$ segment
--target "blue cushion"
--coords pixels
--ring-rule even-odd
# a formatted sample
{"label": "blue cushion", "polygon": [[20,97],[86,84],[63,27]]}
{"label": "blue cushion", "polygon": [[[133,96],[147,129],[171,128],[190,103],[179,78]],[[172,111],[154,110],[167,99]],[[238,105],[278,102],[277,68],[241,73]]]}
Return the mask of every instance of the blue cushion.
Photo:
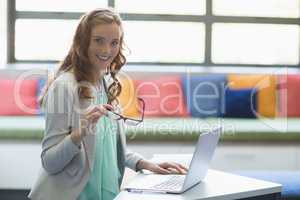
{"label": "blue cushion", "polygon": [[292,199],[297,197],[300,198],[300,172],[298,171],[247,171],[239,171],[234,173],[236,173],[236,174],[249,177],[263,180],[278,183],[282,185],[282,197],[286,199]]}
{"label": "blue cushion", "polygon": [[223,117],[238,118],[256,118],[257,104],[257,91],[255,88],[247,89],[233,89],[227,88],[225,92],[225,107],[223,115]]}
{"label": "blue cushion", "polygon": [[[44,87],[46,83],[46,79],[44,78],[40,78],[38,81],[37,95],[36,93],[37,99],[41,94],[42,90]],[[39,104],[38,105],[38,115],[44,115],[44,114]]]}
{"label": "blue cushion", "polygon": [[193,75],[187,74],[182,77],[183,90],[186,98],[187,107],[189,112],[190,112],[192,117],[217,117],[221,116],[221,103],[224,96],[224,89],[227,84],[227,76],[223,74],[209,74]]}

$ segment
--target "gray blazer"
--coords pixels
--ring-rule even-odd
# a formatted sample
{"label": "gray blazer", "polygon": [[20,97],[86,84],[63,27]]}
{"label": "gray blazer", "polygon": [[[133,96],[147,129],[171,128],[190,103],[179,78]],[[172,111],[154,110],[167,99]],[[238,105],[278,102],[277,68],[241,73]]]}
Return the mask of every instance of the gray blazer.
{"label": "gray blazer", "polygon": [[[46,119],[45,134],[42,143],[41,161],[42,165],[37,179],[28,196],[31,200],[75,200],[83,190],[88,180],[93,167],[95,152],[95,130],[91,128],[89,134],[85,137],[79,146],[74,144],[70,137],[70,131],[79,127],[79,122],[82,115],[80,110],[94,103],[89,100],[80,101],[76,92],[78,84],[72,72],[64,72],[55,80],[49,89],[46,97],[44,106]],[[119,182],[120,186],[124,173],[125,166],[130,168],[136,171],[136,164],[143,157],[138,154],[133,153],[126,149],[126,140],[124,130],[124,125],[123,121],[118,121],[117,138],[117,149],[118,165],[121,175]],[[97,90],[92,91],[97,93]]]}

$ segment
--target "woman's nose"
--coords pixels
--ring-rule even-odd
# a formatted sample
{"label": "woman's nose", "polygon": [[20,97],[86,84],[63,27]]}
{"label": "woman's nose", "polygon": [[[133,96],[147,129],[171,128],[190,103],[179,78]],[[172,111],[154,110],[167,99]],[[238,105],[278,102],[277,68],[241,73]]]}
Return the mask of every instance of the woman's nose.
{"label": "woman's nose", "polygon": [[109,45],[105,44],[107,45],[103,45],[100,50],[101,53],[104,54],[110,54],[111,53],[111,49]]}

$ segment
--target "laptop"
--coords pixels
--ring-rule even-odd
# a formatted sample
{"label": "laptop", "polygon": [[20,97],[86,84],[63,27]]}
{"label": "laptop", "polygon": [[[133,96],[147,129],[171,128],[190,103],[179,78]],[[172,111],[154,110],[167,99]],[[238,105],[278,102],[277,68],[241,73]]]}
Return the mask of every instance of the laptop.
{"label": "laptop", "polygon": [[217,146],[222,130],[220,127],[209,132],[200,134],[193,155],[192,159],[189,165],[187,175],[173,174],[168,175],[156,174],[146,174],[140,173],[134,177],[132,181],[128,185],[123,188],[130,192],[159,192],[166,193],[179,194],[184,192],[199,183],[204,179],[206,175],[215,150]]}

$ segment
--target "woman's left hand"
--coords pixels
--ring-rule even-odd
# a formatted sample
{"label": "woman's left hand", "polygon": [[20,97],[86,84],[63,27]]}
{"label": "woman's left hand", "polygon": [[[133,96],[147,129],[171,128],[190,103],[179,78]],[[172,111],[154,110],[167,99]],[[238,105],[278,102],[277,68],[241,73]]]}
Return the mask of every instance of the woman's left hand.
{"label": "woman's left hand", "polygon": [[137,165],[138,169],[145,169],[151,171],[155,173],[164,174],[186,174],[188,170],[186,167],[181,164],[174,162],[169,162],[155,163],[144,160],[140,160]]}

